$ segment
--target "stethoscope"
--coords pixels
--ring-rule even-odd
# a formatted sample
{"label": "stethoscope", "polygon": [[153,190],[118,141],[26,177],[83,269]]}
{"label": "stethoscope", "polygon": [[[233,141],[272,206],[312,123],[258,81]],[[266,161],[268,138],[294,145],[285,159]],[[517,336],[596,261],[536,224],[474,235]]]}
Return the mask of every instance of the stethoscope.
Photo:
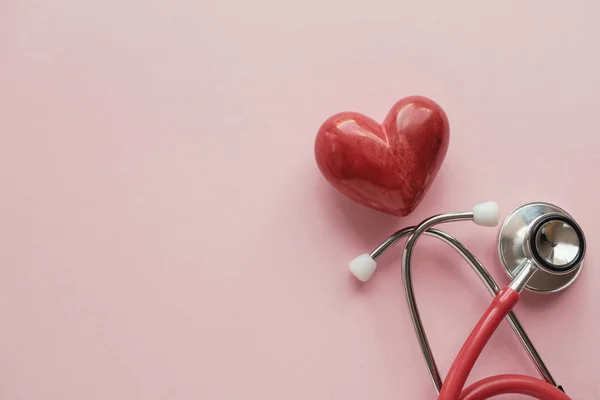
{"label": "stethoscope", "polygon": [[[557,206],[546,203],[529,203],[518,208],[507,216],[500,230],[498,244],[499,257],[504,268],[513,281],[501,290],[485,267],[463,244],[446,232],[432,228],[436,225],[449,222],[471,220],[481,226],[497,226],[499,217],[499,209],[497,203],[490,202],[476,205],[472,211],[449,213],[433,216],[414,227],[405,228],[391,235],[369,254],[362,254],[349,263],[350,273],[363,282],[368,281],[375,271],[379,257],[402,238],[407,237],[402,256],[402,279],[412,321],[433,383],[439,396],[437,400],[481,400],[504,394],[523,394],[542,400],[569,400],[562,387],[557,384],[512,310],[518,301],[523,289],[541,293],[557,292],[569,286],[580,273],[585,253],[586,243],[584,233],[572,216]],[[494,297],[493,301],[471,333],[458,354],[443,383],[426,336],[415,299],[411,275],[411,261],[413,250],[418,239],[423,234],[440,239],[460,254],[478,275]],[[478,357],[492,335],[505,317],[533,361],[543,379],[520,375],[499,375],[483,379],[464,388],[465,383]]]}

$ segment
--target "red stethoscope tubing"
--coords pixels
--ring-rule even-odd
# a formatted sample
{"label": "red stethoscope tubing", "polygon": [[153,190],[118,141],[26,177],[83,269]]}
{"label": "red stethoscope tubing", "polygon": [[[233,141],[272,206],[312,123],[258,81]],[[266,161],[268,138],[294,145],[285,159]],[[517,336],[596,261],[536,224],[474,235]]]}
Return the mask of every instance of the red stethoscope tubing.
{"label": "red stethoscope tubing", "polygon": [[504,394],[522,394],[541,400],[572,400],[566,394],[554,386],[543,380],[523,375],[499,375],[483,379],[463,389],[467,379],[476,361],[487,343],[500,324],[517,303],[521,295],[507,286],[498,293],[465,342],[457,356],[442,386],[438,400],[483,400]]}

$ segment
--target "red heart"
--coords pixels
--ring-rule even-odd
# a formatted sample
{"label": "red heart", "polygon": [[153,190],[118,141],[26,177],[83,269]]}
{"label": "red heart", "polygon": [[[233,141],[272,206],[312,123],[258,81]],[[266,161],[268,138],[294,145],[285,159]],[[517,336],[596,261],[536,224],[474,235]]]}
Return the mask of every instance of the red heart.
{"label": "red heart", "polygon": [[352,112],[345,112],[334,115],[325,121],[317,133],[315,144],[315,154],[318,167],[328,182],[346,196],[364,205],[380,211],[403,217],[413,211],[429,188],[438,172],[447,152],[449,141],[449,125],[447,116],[440,106],[428,98],[417,96],[411,96],[400,100],[394,105],[381,125],[366,116]]}

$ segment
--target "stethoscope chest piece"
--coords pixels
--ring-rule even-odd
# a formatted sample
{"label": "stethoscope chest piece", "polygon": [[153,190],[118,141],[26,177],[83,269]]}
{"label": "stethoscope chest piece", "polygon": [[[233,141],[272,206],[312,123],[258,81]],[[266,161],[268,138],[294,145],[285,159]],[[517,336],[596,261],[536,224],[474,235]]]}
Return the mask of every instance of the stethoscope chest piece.
{"label": "stethoscope chest piece", "polygon": [[530,260],[538,270],[526,284],[524,288],[537,292],[548,293],[560,291],[569,286],[577,277],[582,269],[585,252],[585,238],[581,229],[572,217],[564,210],[554,205],[546,203],[529,203],[520,207],[507,216],[500,231],[498,245],[499,254],[502,265],[511,278],[515,278],[519,273],[525,261]]}

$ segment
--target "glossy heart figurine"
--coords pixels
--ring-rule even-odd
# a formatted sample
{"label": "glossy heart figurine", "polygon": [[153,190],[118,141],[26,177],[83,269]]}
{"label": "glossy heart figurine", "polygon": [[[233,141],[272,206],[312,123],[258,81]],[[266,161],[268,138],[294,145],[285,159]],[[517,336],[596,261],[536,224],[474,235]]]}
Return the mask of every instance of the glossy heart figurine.
{"label": "glossy heart figurine", "polygon": [[315,154],[318,167],[328,182],[346,196],[368,207],[398,216],[405,216],[412,212],[428,190],[439,170],[447,152],[449,141],[449,124],[447,116],[440,106],[428,98],[417,96],[402,98],[393,106],[382,124],[355,112],[345,112],[334,115],[325,121],[318,131],[315,143]]}

